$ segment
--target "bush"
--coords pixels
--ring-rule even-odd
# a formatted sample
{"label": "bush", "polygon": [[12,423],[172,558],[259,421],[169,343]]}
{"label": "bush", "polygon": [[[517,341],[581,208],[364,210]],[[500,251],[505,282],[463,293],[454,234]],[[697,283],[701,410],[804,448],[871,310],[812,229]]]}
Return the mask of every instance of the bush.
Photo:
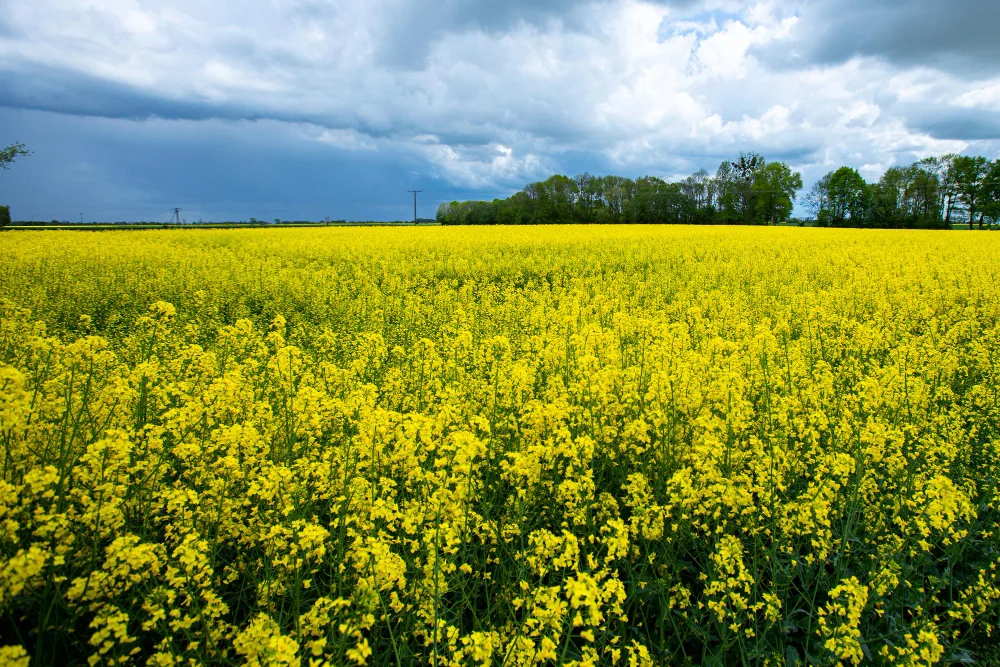
{"label": "bush", "polygon": [[0,228],[7,226],[11,223],[10,208],[9,206],[0,206]]}

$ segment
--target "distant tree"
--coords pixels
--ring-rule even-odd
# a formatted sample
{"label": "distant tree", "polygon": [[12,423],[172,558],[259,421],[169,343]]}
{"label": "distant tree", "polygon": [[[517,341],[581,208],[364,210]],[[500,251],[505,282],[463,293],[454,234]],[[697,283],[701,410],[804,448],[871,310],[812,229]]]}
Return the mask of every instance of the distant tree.
{"label": "distant tree", "polygon": [[911,214],[914,218],[917,226],[922,227],[942,227],[942,208],[940,204],[942,200],[942,181],[934,158],[919,161],[908,168],[909,178],[908,200]]}
{"label": "distant tree", "polygon": [[603,215],[598,218],[602,221],[615,224],[627,222],[626,217],[627,212],[630,207],[632,197],[634,193],[634,182],[625,177],[610,175],[599,178],[603,206],[602,211]]}
{"label": "distant tree", "polygon": [[711,178],[706,170],[702,169],[682,180],[680,184],[681,190],[685,197],[692,203],[696,210],[703,210],[709,207],[711,203],[709,195]]}
{"label": "distant tree", "polygon": [[736,175],[730,161],[725,161],[720,164],[713,179],[715,186],[715,199],[718,210],[718,221],[724,223],[734,223],[740,220],[740,190]]}
{"label": "distant tree", "polygon": [[834,226],[850,226],[854,227],[865,226],[867,220],[866,209],[868,202],[868,187],[865,181],[855,169],[844,166],[830,173],[826,186],[827,208],[825,212],[827,217],[825,223],[820,219],[822,224],[826,224]]}
{"label": "distant tree", "polygon": [[829,196],[829,186],[832,172],[825,175],[815,183],[806,198],[806,206],[812,213],[818,224],[825,226],[828,222]]}
{"label": "distant tree", "polygon": [[546,192],[541,182],[530,183],[523,188],[521,192],[524,196],[523,204],[524,210],[524,222],[536,224],[543,221],[543,217],[547,209]]}
{"label": "distant tree", "polygon": [[973,229],[976,216],[979,213],[979,229],[983,226],[984,211],[982,207],[989,195],[987,177],[990,172],[992,165],[984,156],[957,156],[952,160],[951,171],[955,186],[957,198],[964,207],[968,215],[969,230]]}
{"label": "distant tree", "polygon": [[795,200],[798,192],[803,186],[801,174],[792,171],[787,164],[780,162],[769,163],[758,171],[751,188],[756,204],[756,218],[768,225],[787,220],[793,209]]}
{"label": "distant tree", "polygon": [[[736,159],[723,162],[713,177],[703,169],[673,184],[653,175],[634,179],[616,175],[596,176],[586,173],[570,178],[559,174],[527,186],[506,199],[442,203],[436,218],[442,224],[514,225],[519,224],[600,223],[619,224],[775,224],[789,219],[802,186],[802,177],[782,162],[769,163],[757,153],[743,153]],[[959,185],[964,182],[965,159],[946,155],[888,169],[878,183],[869,185],[855,169],[842,166],[819,179],[803,200],[812,217],[798,224],[859,227],[936,228],[946,226],[952,210],[965,210]],[[989,174],[983,177],[975,205],[981,225],[1000,220],[1000,165],[978,157],[975,164],[984,163]]]}
{"label": "distant tree", "polygon": [[489,202],[481,201],[472,203],[466,214],[466,224],[483,225],[492,225],[496,224],[496,206],[494,202]]}
{"label": "distant tree", "polygon": [[887,169],[879,181],[869,188],[869,209],[867,213],[869,226],[889,228],[908,228],[917,227],[934,228],[942,226],[942,213],[950,195],[942,195],[943,190],[941,176],[946,162],[938,158],[930,158],[905,166],[895,166]]}
{"label": "distant tree", "polygon": [[648,176],[633,181],[634,185],[631,203],[626,216],[628,222],[640,224],[673,224],[690,221],[694,213],[694,202],[683,194],[681,184],[669,183],[657,177]]}
{"label": "distant tree", "polygon": [[939,183],[939,208],[940,214],[943,218],[943,226],[950,229],[952,215],[958,203],[957,192],[957,183],[955,179],[954,160],[958,156],[954,154],[949,154],[934,158],[928,158],[922,161],[926,168],[937,176]]}
{"label": "distant tree", "polygon": [[898,166],[887,169],[878,183],[872,186],[871,197],[871,212],[874,226],[893,228],[898,228],[911,225],[907,203],[910,176],[907,169]]}
{"label": "distant tree", "polygon": [[574,222],[574,206],[579,196],[579,188],[576,181],[564,175],[554,175],[545,181],[539,184],[542,192],[542,207],[538,212],[543,221],[555,224],[565,224]]}
{"label": "distant tree", "polygon": [[756,224],[762,221],[758,214],[756,203],[758,192],[752,187],[765,168],[767,163],[763,156],[755,152],[742,153],[736,160],[730,162],[732,173],[732,182],[735,187],[735,198],[734,202],[737,206],[738,217],[742,219],[744,224]]}
{"label": "distant tree", "polygon": [[986,192],[984,196],[982,205],[984,216],[989,220],[991,225],[1000,222],[1000,159],[996,159],[990,166],[986,179],[985,188]]}
{"label": "distant tree", "polygon": [[[0,169],[6,170],[19,158],[28,156],[32,153],[27,150],[22,143],[16,143],[0,150]],[[2,206],[0,209],[0,228],[9,225],[11,221],[10,210],[9,206]]]}
{"label": "distant tree", "polygon": [[506,205],[501,207],[498,213],[498,224],[526,224],[530,222],[529,209],[532,205],[527,194],[522,191],[516,193],[508,199]]}
{"label": "distant tree", "polygon": [[720,222],[727,223],[756,224],[762,222],[756,207],[756,194],[753,185],[760,173],[766,166],[766,160],[756,152],[743,153],[735,160],[722,162],[716,172],[714,183]]}
{"label": "distant tree", "polygon": [[510,199],[494,199],[492,203],[494,208],[493,220],[493,224],[504,225],[518,224],[516,217],[516,210],[512,204]]}
{"label": "distant tree", "polygon": [[586,172],[574,178],[577,189],[575,210],[577,218],[581,222],[593,222],[596,218],[598,209],[601,203],[600,196],[599,179],[595,177],[588,172]]}
{"label": "distant tree", "polygon": [[16,143],[0,150],[0,169],[7,170],[17,159],[31,155],[31,153],[22,143]]}

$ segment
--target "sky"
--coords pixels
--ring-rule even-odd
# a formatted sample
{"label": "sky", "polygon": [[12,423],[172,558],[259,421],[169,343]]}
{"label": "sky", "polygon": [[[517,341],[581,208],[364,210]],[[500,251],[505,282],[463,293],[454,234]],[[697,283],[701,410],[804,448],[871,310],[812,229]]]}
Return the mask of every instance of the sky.
{"label": "sky", "polygon": [[0,203],[10,203],[14,220],[168,220],[175,205],[187,220],[319,219],[391,220],[412,218],[412,189],[419,189],[419,216],[432,217],[441,201],[503,197],[554,173],[649,175],[675,180],[748,150],[790,163],[809,184],[836,167],[849,164],[874,181],[889,167],[949,151],[1000,157],[1000,3],[995,0],[773,0],[746,3],[727,0],[363,0],[0,0],[0,147],[20,140],[34,153],[0,175]]}

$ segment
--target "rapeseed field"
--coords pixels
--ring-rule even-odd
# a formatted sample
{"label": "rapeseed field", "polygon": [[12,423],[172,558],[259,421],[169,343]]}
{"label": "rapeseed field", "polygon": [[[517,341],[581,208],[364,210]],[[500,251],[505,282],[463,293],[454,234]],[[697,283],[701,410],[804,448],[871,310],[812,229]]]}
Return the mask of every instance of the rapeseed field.
{"label": "rapeseed field", "polygon": [[998,516],[1000,312],[1000,234],[667,227],[540,227],[511,229],[365,229],[114,232],[13,232],[0,235],[0,659],[4,665],[628,665],[871,665],[995,664],[1000,590]]}

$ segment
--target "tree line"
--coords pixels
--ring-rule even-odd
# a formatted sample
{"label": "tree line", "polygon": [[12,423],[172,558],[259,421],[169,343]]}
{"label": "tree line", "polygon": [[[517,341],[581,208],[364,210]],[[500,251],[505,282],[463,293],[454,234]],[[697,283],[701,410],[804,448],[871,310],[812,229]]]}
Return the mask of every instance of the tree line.
{"label": "tree line", "polygon": [[941,157],[930,157],[907,166],[889,168],[877,183],[868,184],[855,169],[843,167],[827,174],[815,184],[806,199],[807,205],[819,224],[825,226],[901,228],[949,228],[955,223],[967,223],[970,229],[992,225],[1000,221],[1000,159],[991,161],[985,157],[949,154]]}
{"label": "tree line", "polygon": [[[713,176],[703,169],[677,183],[650,176],[634,179],[614,175],[596,176],[587,173],[571,178],[560,174],[530,185],[506,199],[441,203],[436,220],[447,225],[540,224],[725,224],[766,225],[800,220],[790,218],[803,185],[801,175],[782,162],[769,162],[759,154],[751,152],[723,162]],[[804,197],[803,203],[819,226],[903,228],[946,228],[961,220],[980,227],[1000,221],[1000,160],[991,161],[981,156],[946,155],[888,169],[877,183],[867,183],[855,168],[841,167],[822,177]]]}

